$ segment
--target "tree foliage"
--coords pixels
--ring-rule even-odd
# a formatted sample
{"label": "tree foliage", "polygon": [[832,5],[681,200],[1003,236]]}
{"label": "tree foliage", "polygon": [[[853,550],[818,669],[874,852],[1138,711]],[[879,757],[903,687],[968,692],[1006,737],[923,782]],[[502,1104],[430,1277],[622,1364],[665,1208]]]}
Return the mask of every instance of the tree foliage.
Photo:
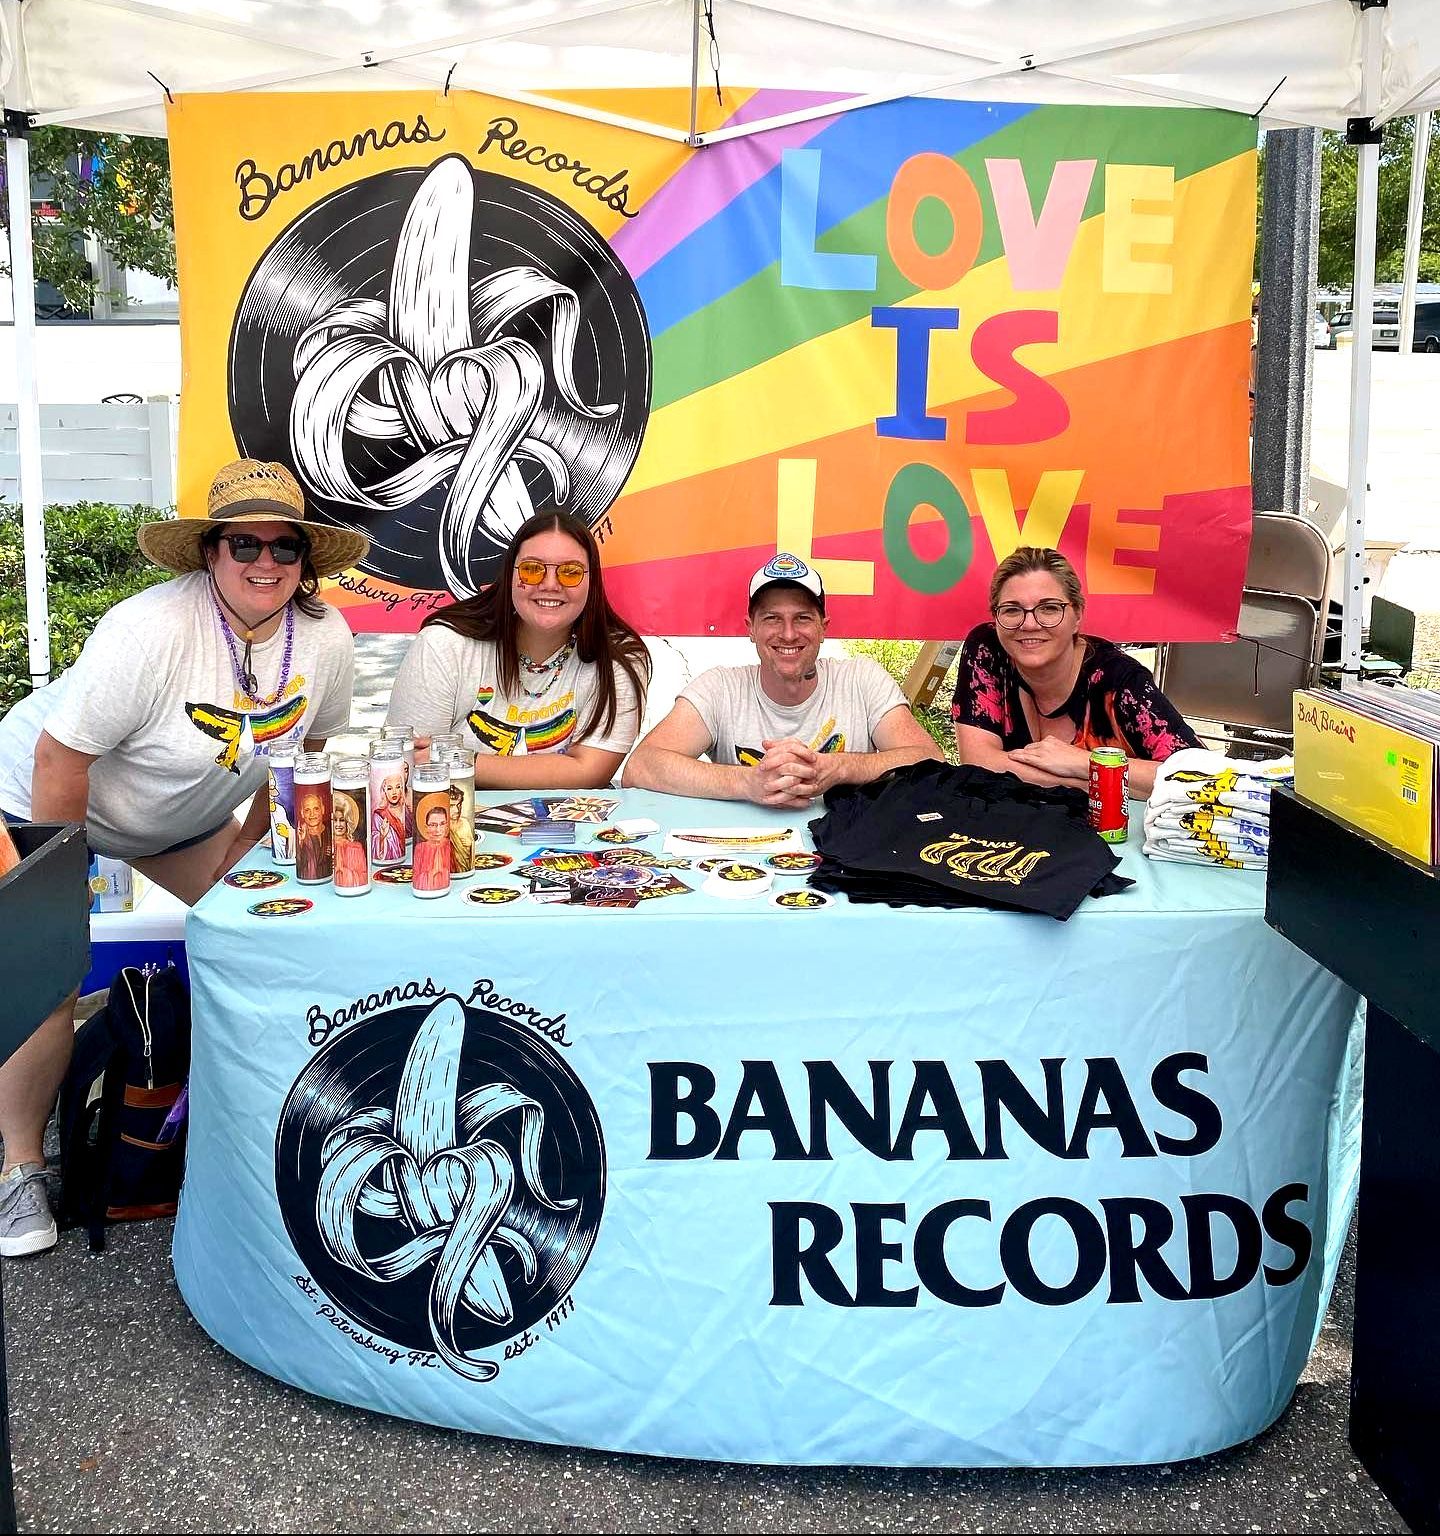
{"label": "tree foliage", "polygon": [[[32,224],[37,278],[52,283],[70,308],[88,314],[98,291],[98,282],[90,271],[80,242],[90,238],[109,251],[119,267],[141,270],[174,283],[176,276],[171,181],[166,140],[46,126],[33,130],[29,137],[32,193],[43,198],[54,213]],[[7,229],[10,221],[10,190],[7,184],[0,192]]]}
{"label": "tree foliage", "polygon": [[[1359,152],[1338,133],[1327,132],[1322,136],[1318,281],[1322,288],[1347,289],[1353,283],[1356,185]],[[1402,280],[1415,119],[1405,117],[1386,124],[1380,153],[1377,218],[1376,279],[1384,283]],[[1440,281],[1440,149],[1433,133],[1427,168],[1420,248],[1419,281]]]}

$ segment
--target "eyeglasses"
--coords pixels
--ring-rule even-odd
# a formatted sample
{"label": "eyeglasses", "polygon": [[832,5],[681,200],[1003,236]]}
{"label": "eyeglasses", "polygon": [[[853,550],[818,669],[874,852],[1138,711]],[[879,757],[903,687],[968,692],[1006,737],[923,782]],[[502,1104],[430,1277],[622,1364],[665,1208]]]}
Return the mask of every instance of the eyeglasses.
{"label": "eyeglasses", "polygon": [[993,611],[996,624],[1007,631],[1021,629],[1028,615],[1033,615],[1038,626],[1047,629],[1054,628],[1062,622],[1070,605],[1066,600],[1044,600],[1030,608],[1016,603],[1002,603]]}
{"label": "eyeglasses", "polygon": [[544,580],[547,570],[553,570],[560,586],[573,589],[584,581],[588,573],[586,565],[579,561],[549,562],[527,557],[516,561],[515,574],[521,583],[528,586],[537,586]]}
{"label": "eyeglasses", "polygon": [[265,541],[252,534],[240,533],[220,535],[220,541],[228,545],[232,559],[239,564],[249,564],[258,561],[262,549],[268,549],[274,562],[279,565],[292,565],[299,562],[309,548],[309,542],[302,537],[285,536]]}

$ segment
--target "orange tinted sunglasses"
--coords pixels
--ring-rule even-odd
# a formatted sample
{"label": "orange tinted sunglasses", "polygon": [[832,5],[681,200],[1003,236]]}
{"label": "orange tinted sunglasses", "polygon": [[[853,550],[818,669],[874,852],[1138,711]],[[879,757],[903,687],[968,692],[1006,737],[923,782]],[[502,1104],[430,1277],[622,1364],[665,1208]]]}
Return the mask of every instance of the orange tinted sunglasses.
{"label": "orange tinted sunglasses", "polygon": [[586,565],[579,561],[547,562],[527,557],[516,561],[515,574],[521,583],[528,586],[538,586],[544,579],[547,570],[554,570],[557,582],[564,588],[574,588],[581,584],[588,573]]}

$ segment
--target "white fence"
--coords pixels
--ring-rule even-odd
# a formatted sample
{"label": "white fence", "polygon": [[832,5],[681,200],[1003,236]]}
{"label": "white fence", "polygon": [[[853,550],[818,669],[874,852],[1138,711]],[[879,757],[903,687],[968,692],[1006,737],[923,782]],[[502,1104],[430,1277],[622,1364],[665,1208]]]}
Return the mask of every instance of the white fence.
{"label": "white fence", "polygon": [[[176,480],[176,404],[170,397],[158,396],[137,404],[42,405],[40,409],[44,498],[46,503],[101,501],[124,505],[140,504],[162,508],[174,505]],[[16,406],[0,405],[0,499],[14,503],[20,498]]]}

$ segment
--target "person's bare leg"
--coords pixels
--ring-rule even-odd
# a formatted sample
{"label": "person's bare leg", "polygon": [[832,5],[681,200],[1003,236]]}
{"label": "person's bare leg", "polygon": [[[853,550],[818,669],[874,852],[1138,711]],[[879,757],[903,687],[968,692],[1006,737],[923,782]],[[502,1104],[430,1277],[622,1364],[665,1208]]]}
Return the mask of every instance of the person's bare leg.
{"label": "person's bare leg", "polygon": [[70,1059],[73,1044],[75,1007],[78,994],[73,994],[55,1010],[0,1069],[0,1135],[4,1144],[3,1173],[7,1173],[22,1163],[44,1163],[43,1142],[45,1128]]}
{"label": "person's bare leg", "polygon": [[188,905],[194,905],[215,882],[217,870],[236,833],[236,825],[232,820],[202,843],[178,851],[128,860],[132,867]]}

